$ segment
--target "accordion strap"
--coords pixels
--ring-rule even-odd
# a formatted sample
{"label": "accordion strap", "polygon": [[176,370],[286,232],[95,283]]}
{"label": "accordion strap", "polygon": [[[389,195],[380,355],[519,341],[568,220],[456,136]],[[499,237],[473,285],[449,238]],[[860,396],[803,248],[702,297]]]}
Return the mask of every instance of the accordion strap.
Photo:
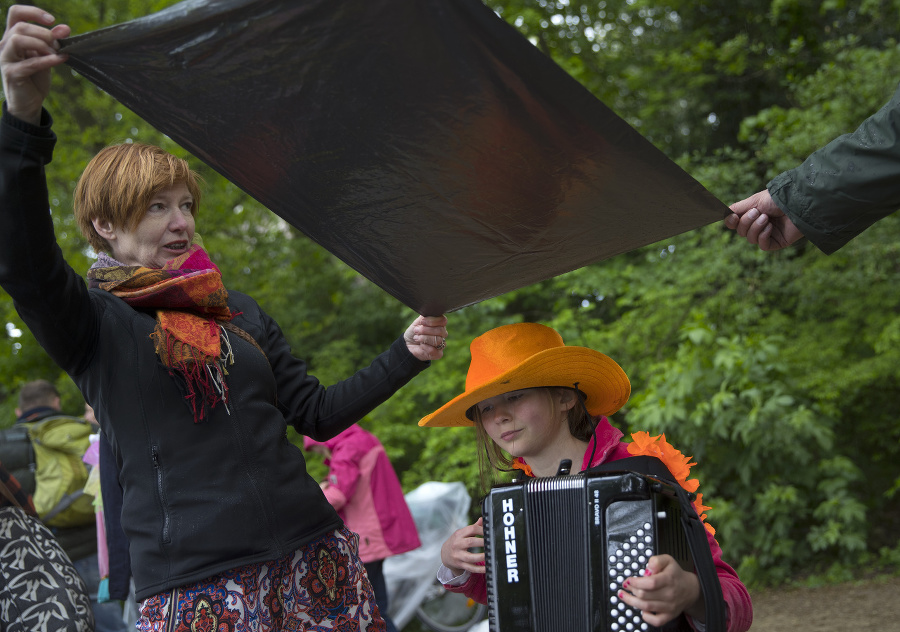
{"label": "accordion strap", "polygon": [[722,590],[704,526],[693,507],[693,495],[686,491],[674,478],[661,460],[650,456],[635,456],[606,463],[590,468],[589,472],[633,472],[661,479],[671,484],[674,489],[682,508],[682,524],[703,595],[706,609],[705,626],[707,632],[725,632],[727,613]]}

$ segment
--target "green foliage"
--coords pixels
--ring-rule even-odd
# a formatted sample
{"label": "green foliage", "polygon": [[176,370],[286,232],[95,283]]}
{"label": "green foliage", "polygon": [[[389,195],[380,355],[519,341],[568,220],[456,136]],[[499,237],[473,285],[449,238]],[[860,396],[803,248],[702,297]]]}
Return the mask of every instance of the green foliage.
{"label": "green foliage", "polygon": [[900,47],[892,39],[884,42],[885,48],[844,48],[851,42],[840,40],[831,43],[827,48],[834,58],[798,83],[792,93],[792,108],[775,106],[748,117],[742,123],[739,138],[759,146],[757,158],[768,165],[768,175],[773,176],[796,165],[812,152],[839,135],[851,132],[881,104],[887,101],[896,86],[895,78],[885,76],[881,69],[896,66],[900,61]]}
{"label": "green foliage", "polygon": [[[833,422],[813,403],[792,395],[784,364],[778,357],[782,340],[752,335],[718,336],[698,317],[683,327],[681,341],[673,356],[657,364],[646,389],[632,398],[628,424],[655,433],[663,433],[677,446],[690,446],[706,503],[713,506],[710,516],[715,526],[716,502],[709,498],[728,498],[726,521],[717,534],[729,553],[739,558],[747,557],[772,572],[788,577],[795,564],[806,562],[812,552],[827,551],[834,556],[852,554],[864,548],[866,508],[848,492],[861,473],[847,458],[822,459],[834,450]],[[744,518],[739,521],[727,520],[736,514]]]}

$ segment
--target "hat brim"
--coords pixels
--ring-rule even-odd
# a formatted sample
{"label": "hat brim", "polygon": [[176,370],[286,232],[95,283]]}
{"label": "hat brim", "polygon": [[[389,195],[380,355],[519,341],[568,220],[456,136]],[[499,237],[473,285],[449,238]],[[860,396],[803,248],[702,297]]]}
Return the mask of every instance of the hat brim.
{"label": "hat brim", "polygon": [[437,427],[471,426],[475,423],[466,416],[466,411],[481,401],[508,392],[527,388],[559,386],[578,389],[584,393],[586,407],[591,415],[610,415],[619,410],[627,401],[630,395],[630,383],[625,373],[618,364],[606,355],[585,347],[563,346],[541,351],[498,377],[456,397],[418,422],[418,426]]}

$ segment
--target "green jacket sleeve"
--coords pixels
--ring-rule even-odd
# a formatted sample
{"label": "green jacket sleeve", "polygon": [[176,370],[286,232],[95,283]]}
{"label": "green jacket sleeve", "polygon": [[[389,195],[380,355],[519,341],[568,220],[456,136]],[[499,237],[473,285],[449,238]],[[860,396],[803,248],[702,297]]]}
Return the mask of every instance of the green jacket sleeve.
{"label": "green jacket sleeve", "polygon": [[826,254],[831,254],[878,220],[900,208],[900,85],[891,100],[859,126],[853,133],[840,136],[812,154],[798,167],[780,174],[768,183],[767,187],[774,201],[810,241]]}

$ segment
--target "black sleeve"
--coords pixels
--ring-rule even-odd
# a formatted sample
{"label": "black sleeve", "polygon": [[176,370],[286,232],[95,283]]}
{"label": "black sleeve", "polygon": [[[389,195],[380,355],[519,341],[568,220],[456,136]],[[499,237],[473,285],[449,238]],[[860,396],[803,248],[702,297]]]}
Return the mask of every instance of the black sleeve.
{"label": "black sleeve", "polygon": [[42,116],[42,125],[36,126],[25,123],[6,112],[5,105],[0,125],[0,285],[13,299],[16,309],[37,340],[59,366],[71,375],[78,374],[86,365],[99,333],[99,318],[95,313],[84,280],[66,263],[55,239],[44,167],[50,163],[56,139],[50,128],[52,120],[45,110]]}
{"label": "black sleeve", "polygon": [[812,154],[799,166],[781,174],[768,183],[767,187],[774,201],[808,239],[826,254],[832,253],[880,219],[900,208],[900,86],[890,101],[860,125],[853,133],[840,136]]}
{"label": "black sleeve", "polygon": [[275,321],[265,315],[267,347],[265,351],[277,380],[279,405],[288,423],[294,426],[298,432],[318,440],[325,440],[333,437],[361,419],[388,398],[420,372],[430,366],[430,362],[420,360],[411,354],[401,336],[388,350],[377,356],[369,366],[358,371],[352,376],[326,388],[313,376],[308,373],[306,363],[292,355],[288,344]]}

